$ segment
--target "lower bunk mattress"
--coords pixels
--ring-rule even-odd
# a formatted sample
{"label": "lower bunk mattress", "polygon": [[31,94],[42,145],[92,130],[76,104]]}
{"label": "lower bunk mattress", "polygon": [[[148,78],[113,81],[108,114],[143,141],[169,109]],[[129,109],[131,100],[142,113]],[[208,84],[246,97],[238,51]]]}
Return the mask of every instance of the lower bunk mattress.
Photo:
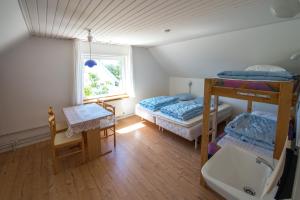
{"label": "lower bunk mattress", "polygon": [[[155,115],[155,120],[157,125],[162,128],[172,132],[190,141],[196,140],[201,134],[202,130],[202,121],[203,115],[196,117],[186,121],[179,120],[172,117],[166,115],[160,112],[156,112]],[[218,123],[222,122],[228,119],[232,116],[232,107],[227,104],[223,104],[218,107],[218,112],[217,116],[218,120],[217,119]]]}
{"label": "lower bunk mattress", "polygon": [[257,146],[253,144],[247,143],[231,136],[227,134],[225,136],[220,139],[217,143],[220,147],[223,147],[227,145],[233,145],[245,150],[253,153],[254,155],[259,156],[267,160],[272,160],[273,156],[273,151]]}

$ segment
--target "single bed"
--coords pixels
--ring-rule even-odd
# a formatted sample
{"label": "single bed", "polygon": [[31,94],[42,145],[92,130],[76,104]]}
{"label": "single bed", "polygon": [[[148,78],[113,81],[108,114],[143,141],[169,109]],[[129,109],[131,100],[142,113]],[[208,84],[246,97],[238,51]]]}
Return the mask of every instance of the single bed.
{"label": "single bed", "polygon": [[[202,128],[202,119],[203,115],[198,116],[186,121],[180,120],[177,119],[164,114],[159,111],[154,113],[155,117],[156,124],[158,125],[161,130],[165,129],[174,133],[190,141],[195,141],[195,148],[197,148],[198,142],[198,138],[201,134]],[[220,105],[218,111],[218,123],[222,122],[231,118],[232,114],[232,108],[230,105],[223,103],[225,104]]]}
{"label": "single bed", "polygon": [[135,114],[143,119],[144,119],[155,124],[156,122],[156,113],[158,113],[158,111],[152,111],[144,107],[139,104],[136,104],[135,109]]}
{"label": "single bed", "polygon": [[179,97],[173,96],[157,96],[153,97],[141,100],[135,107],[135,114],[139,116],[143,119],[145,119],[153,123],[155,123],[155,113],[161,108],[178,102],[179,101]]}

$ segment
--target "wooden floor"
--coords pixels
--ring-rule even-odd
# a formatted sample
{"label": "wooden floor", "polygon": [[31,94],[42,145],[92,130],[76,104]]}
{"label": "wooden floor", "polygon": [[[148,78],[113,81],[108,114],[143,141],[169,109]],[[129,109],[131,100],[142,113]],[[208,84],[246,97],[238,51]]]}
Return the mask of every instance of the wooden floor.
{"label": "wooden floor", "polygon": [[[0,154],[0,200],[13,199],[31,199],[43,200],[50,199],[57,200],[61,199],[65,200],[70,199],[86,199],[90,200],[97,199],[128,199],[132,200],[139,199],[173,199],[185,199],[190,200],[197,199],[214,200],[223,199],[211,191],[200,187],[199,183],[200,169],[200,155],[199,150],[194,150],[194,144],[175,135],[168,132],[161,133],[156,126],[146,122],[140,122],[139,118],[135,117],[131,117],[119,121],[118,125],[119,133],[117,137],[117,146],[116,150],[105,156],[82,165],[79,164],[80,156],[71,158],[62,162],[59,173],[54,176],[51,165],[52,163],[49,147],[49,142],[44,142],[19,149],[17,151]],[[112,147],[104,144],[105,148],[110,148]],[[112,143],[110,140],[108,144]]]}

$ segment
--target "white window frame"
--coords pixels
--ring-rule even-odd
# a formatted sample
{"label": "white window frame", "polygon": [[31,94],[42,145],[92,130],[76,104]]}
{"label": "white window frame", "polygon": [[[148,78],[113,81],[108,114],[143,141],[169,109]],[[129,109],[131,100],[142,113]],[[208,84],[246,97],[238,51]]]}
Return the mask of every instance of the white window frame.
{"label": "white window frame", "polygon": [[[84,60],[88,58],[89,60],[90,55],[88,54],[81,54],[81,65],[83,69],[82,70],[82,80],[83,78],[82,87],[82,93],[83,99],[84,101],[89,100],[100,98],[103,98],[116,96],[123,95],[127,95],[127,79],[126,74],[127,76],[126,70],[128,63],[128,56],[124,55],[108,55],[92,54],[92,59],[97,60],[106,59],[121,60],[123,64],[121,67],[122,72],[121,70],[122,79],[121,77],[122,87],[122,92],[121,92],[117,94],[108,94],[104,96],[102,96],[87,98],[84,95],[84,68],[89,66],[85,66],[84,64]],[[95,66],[96,67],[99,65]]]}

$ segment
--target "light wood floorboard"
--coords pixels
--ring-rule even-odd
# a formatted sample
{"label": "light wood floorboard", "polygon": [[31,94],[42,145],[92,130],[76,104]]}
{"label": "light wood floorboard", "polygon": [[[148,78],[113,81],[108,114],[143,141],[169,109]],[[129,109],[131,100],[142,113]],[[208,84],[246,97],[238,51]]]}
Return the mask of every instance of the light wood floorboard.
{"label": "light wood floorboard", "polygon": [[[141,122],[139,118],[134,116],[119,121],[116,130],[137,124],[139,128],[128,132],[124,131],[117,135],[117,147],[112,153],[81,165],[81,156],[76,156],[72,157],[60,163],[58,174],[54,175],[52,171],[52,162],[49,142],[43,142],[19,149],[14,152],[9,152],[0,154],[0,200],[13,200],[18,199],[39,200],[43,199],[60,200],[71,199],[77,200],[86,199],[90,200],[97,199],[107,199],[112,200],[117,199],[132,200],[167,199],[174,200],[179,199],[194,200],[222,200],[220,196],[208,189],[201,187],[199,183],[200,175],[200,150],[194,150],[194,144],[167,131],[161,133],[155,125],[147,122]],[[112,138],[102,142],[103,151],[114,148]]]}

